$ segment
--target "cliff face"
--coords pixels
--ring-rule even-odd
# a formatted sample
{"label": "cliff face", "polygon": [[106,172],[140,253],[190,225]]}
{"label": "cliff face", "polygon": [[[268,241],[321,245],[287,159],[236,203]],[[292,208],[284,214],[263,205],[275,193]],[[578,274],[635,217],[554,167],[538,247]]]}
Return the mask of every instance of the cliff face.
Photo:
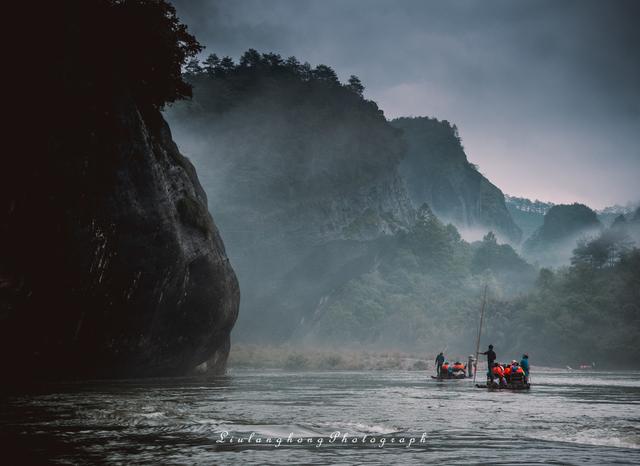
{"label": "cliff face", "polygon": [[88,108],[84,97],[67,101],[69,118],[59,122],[52,121],[48,132],[49,153],[14,166],[17,179],[10,196],[2,199],[2,261],[0,269],[0,323],[5,370],[28,377],[110,376],[157,376],[185,374],[207,360],[212,371],[223,372],[229,348],[229,334],[237,316],[239,300],[238,282],[227,258],[222,241],[207,209],[207,200],[191,163],[176,150],[168,126],[156,109],[141,109],[123,87],[105,100],[96,99]]}
{"label": "cliff face", "polygon": [[479,229],[484,232],[491,230],[508,241],[518,243],[521,239],[522,233],[511,217],[506,207],[503,193],[480,173],[468,161],[461,144],[455,127],[450,126],[448,122],[422,117],[420,118],[400,118],[392,121],[392,125],[403,130],[404,138],[407,144],[407,154],[400,167],[401,173],[405,177],[410,197],[416,207],[426,202],[441,219],[454,223],[461,231]]}

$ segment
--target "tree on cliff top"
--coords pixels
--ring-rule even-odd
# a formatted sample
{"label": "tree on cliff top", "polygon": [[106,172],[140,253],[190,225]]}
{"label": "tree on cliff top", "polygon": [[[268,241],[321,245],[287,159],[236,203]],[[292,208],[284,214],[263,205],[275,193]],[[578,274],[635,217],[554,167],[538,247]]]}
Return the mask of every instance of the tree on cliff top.
{"label": "tree on cliff top", "polygon": [[167,103],[191,96],[191,86],[182,78],[182,66],[203,48],[177,17],[175,8],[165,0],[72,0],[65,5],[65,54],[60,59],[64,71],[61,75],[67,90],[73,92],[83,87],[87,92],[99,90],[108,100],[119,83],[128,87],[139,104],[160,108]]}

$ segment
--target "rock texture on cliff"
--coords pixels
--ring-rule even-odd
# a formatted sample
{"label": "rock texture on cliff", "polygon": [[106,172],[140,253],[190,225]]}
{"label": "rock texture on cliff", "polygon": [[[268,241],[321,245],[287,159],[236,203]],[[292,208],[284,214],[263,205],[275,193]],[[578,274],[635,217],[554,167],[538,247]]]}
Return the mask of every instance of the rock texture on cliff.
{"label": "rock texture on cliff", "polygon": [[462,231],[471,229],[485,232],[491,230],[508,241],[518,243],[521,239],[522,233],[511,217],[506,207],[503,193],[480,173],[468,161],[455,127],[446,122],[426,117],[417,118],[399,118],[390,122],[393,126],[403,130],[404,138],[407,144],[407,154],[400,165],[400,172],[406,180],[407,188],[414,205],[419,206],[426,202],[441,219],[451,222]]}
{"label": "rock texture on cliff", "polygon": [[[2,185],[9,188],[1,200],[0,309],[0,337],[5,373],[16,379],[36,377],[125,377],[183,375],[205,361],[214,372],[224,371],[229,345],[229,335],[237,316],[239,300],[238,282],[226,256],[224,246],[207,208],[207,199],[190,162],[178,152],[169,130],[158,109],[163,99],[176,98],[175,82],[148,81],[164,68],[157,67],[184,35],[166,2],[131,3],[90,1],[70,3],[59,12],[64,29],[53,32],[46,43],[55,62],[41,81],[48,100],[40,102],[43,112],[55,113],[55,118],[33,120],[30,132],[47,146],[11,157],[4,173],[12,176]],[[132,37],[150,47],[144,57],[134,48],[140,46]],[[132,51],[113,46],[117,40],[130,41]],[[170,64],[179,73],[180,61]],[[117,34],[110,25],[119,22]]]}
{"label": "rock texture on cliff", "polygon": [[16,371],[52,375],[135,376],[184,374],[208,359],[214,371],[224,370],[229,344],[229,334],[237,316],[239,297],[238,285],[220,237],[207,210],[207,200],[191,163],[177,151],[167,125],[159,114],[142,115],[131,99],[120,99],[104,122],[108,123],[80,153],[56,152],[61,161],[50,172],[41,172],[37,166],[27,172],[29,192],[18,192],[4,204],[9,249],[2,256],[2,330],[3,356]]}

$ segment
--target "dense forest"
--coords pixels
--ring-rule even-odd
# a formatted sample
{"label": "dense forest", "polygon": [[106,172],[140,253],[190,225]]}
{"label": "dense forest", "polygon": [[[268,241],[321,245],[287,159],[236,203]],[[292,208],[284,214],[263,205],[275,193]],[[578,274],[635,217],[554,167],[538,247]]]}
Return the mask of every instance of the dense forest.
{"label": "dense forest", "polygon": [[640,331],[640,250],[634,249],[619,254],[613,264],[597,266],[597,261],[586,260],[581,250],[574,257],[574,265],[557,271],[541,269],[535,290],[515,300],[499,302],[490,310],[488,322],[488,333],[496,344],[508,348],[534,348],[537,360],[549,364],[561,364],[596,363],[597,367],[616,368],[637,368],[640,351],[636,341]]}

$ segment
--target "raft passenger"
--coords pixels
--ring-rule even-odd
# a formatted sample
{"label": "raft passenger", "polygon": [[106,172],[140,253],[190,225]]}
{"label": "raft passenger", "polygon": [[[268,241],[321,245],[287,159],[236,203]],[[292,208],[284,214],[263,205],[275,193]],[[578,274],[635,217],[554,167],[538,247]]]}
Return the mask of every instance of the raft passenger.
{"label": "raft passenger", "polygon": [[498,363],[496,363],[498,362],[494,363],[494,367],[492,369],[493,375],[497,378],[499,382],[502,386],[506,385],[506,380],[505,380],[503,367]]}
{"label": "raft passenger", "polygon": [[449,373],[449,365],[448,361],[444,361],[441,367],[441,370],[440,377],[448,377]]}

